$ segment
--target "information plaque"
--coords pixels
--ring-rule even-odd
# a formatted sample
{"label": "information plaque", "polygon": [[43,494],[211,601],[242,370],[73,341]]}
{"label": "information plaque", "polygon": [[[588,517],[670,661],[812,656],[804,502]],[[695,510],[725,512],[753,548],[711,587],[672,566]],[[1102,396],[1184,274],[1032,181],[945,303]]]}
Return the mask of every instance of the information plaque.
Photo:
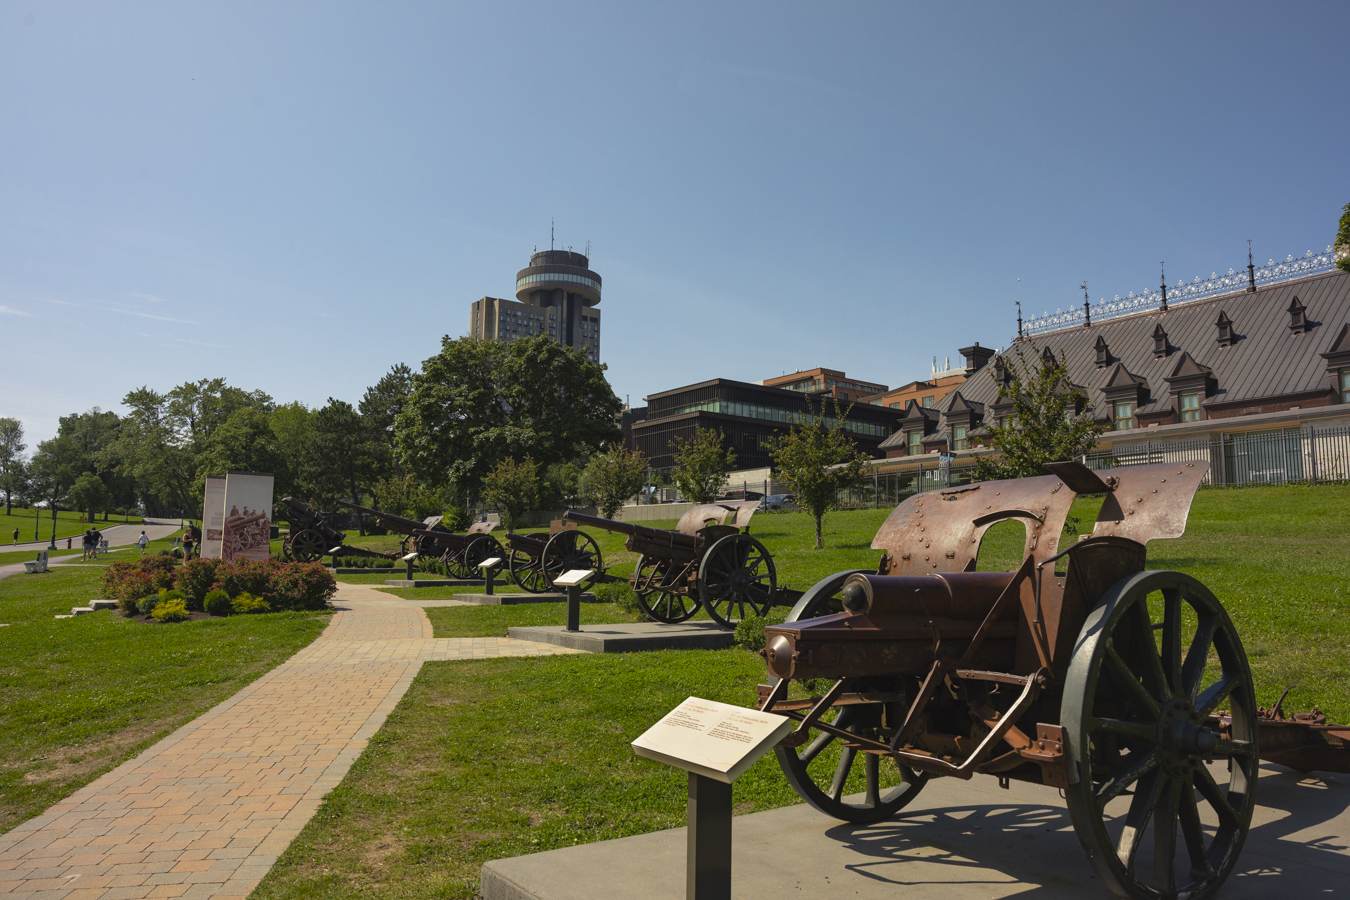
{"label": "information plaque", "polygon": [[690,696],[631,744],[638,755],[729,784],[795,727],[795,721],[786,717]]}

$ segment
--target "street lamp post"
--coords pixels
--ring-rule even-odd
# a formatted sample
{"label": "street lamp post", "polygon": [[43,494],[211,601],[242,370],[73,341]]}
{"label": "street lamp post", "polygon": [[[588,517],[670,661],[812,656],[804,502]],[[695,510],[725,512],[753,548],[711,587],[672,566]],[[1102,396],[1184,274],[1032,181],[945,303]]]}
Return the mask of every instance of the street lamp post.
{"label": "street lamp post", "polygon": [[57,549],[55,536],[57,521],[57,513],[55,500],[51,501],[52,523],[51,538],[48,550],[53,550]]}

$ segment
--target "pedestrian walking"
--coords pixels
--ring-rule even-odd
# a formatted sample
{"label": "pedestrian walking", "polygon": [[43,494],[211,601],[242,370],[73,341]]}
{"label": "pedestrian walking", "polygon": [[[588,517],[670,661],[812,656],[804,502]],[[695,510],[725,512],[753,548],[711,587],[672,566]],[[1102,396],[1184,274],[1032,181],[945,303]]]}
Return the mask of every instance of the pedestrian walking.
{"label": "pedestrian walking", "polygon": [[138,538],[137,543],[143,556],[145,553],[148,541],[145,531],[143,530]]}
{"label": "pedestrian walking", "polygon": [[89,530],[86,530],[82,536],[82,560],[88,560],[91,550],[91,534]]}
{"label": "pedestrian walking", "polygon": [[19,540],[20,532],[19,528],[15,527],[13,530],[13,545],[16,546]]}
{"label": "pedestrian walking", "polygon": [[102,536],[101,532],[96,528],[91,531],[91,557],[94,561],[97,559],[99,547],[102,540]]}
{"label": "pedestrian walking", "polygon": [[189,527],[185,532],[183,536],[182,542],[184,557],[185,561],[192,558],[193,544],[193,536],[192,529]]}

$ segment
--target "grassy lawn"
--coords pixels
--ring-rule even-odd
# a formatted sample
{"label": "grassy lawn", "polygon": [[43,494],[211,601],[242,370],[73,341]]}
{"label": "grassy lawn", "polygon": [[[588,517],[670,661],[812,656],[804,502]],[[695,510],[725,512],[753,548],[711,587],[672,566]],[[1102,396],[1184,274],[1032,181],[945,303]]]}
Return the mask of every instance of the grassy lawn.
{"label": "grassy lawn", "polygon": [[[38,510],[38,537],[34,539],[34,511],[14,509],[9,517],[2,515],[4,507],[0,506],[0,536],[5,544],[11,542],[13,528],[20,528],[20,542],[30,542],[34,540],[50,540],[52,533],[52,516],[46,509]],[[58,510],[56,521],[56,536],[59,542],[68,536],[79,536],[90,526],[90,522],[81,520],[81,512]],[[126,518],[112,513],[106,522],[100,514],[93,522],[93,526],[100,529],[122,524],[138,524],[142,521],[140,515],[132,515]],[[75,549],[79,552],[78,543]]]}
{"label": "grassy lawn", "polygon": [[[747,705],[764,675],[762,659],[746,651],[728,650],[428,663],[371,746],[253,895],[262,898],[374,897],[474,897],[479,867],[486,860],[683,825],[685,780],[677,772],[633,755],[629,742],[689,694]],[[1350,593],[1350,486],[1203,491],[1196,499],[1185,538],[1150,544],[1150,567],[1183,570],[1206,583],[1227,606],[1245,640],[1261,702],[1269,704],[1290,683],[1296,686],[1286,709],[1301,710],[1316,704],[1336,721],[1350,721],[1350,621],[1343,615]],[[878,555],[867,546],[888,511],[862,510],[829,516],[825,551],[811,551],[811,522],[803,513],[756,517],[751,529],[775,553],[780,581],[802,589],[834,570],[874,566]],[[503,634],[507,625],[559,617],[552,605],[429,608],[438,637]],[[735,783],[738,813],[798,802],[770,756]],[[1014,531],[994,536],[979,568],[1006,568],[1016,564],[1020,539]],[[611,572],[632,571],[619,536],[598,535]],[[617,608],[596,604],[581,608],[595,621],[620,620]],[[1084,499],[1072,511],[1090,529],[1099,501]],[[400,592],[425,597],[434,589]]]}
{"label": "grassy lawn", "polygon": [[143,625],[107,611],[60,621],[53,618],[98,596],[98,568],[64,568],[41,575],[13,575],[0,582],[0,646],[0,832],[43,810],[242,688],[311,642],[324,629],[329,617],[323,613],[283,613],[234,617],[168,625]]}

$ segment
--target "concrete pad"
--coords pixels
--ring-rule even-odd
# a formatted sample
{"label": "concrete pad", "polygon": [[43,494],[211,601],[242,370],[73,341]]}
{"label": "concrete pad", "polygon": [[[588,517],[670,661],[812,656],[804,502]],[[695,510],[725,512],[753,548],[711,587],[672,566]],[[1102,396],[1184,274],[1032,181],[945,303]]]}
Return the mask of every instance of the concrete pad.
{"label": "concrete pad", "polygon": [[[510,605],[534,603],[551,603],[566,602],[568,596],[564,593],[546,593],[534,594],[530,593],[484,594],[466,594],[457,594],[455,599],[470,603],[482,605]],[[592,603],[599,602],[598,598],[592,593],[583,593],[580,598],[581,602]]]}
{"label": "concrete pad", "polygon": [[516,626],[508,628],[508,637],[557,645],[589,652],[606,653],[671,649],[722,649],[733,645],[734,633],[707,620],[673,625],[654,623],[594,624],[583,626],[580,632],[566,632],[564,626]]}
{"label": "concrete pad", "polygon": [[94,609],[90,607],[73,607],[71,610],[71,616],[77,616],[87,614],[94,612]]}
{"label": "concrete pad", "polygon": [[116,609],[118,605],[117,601],[109,599],[95,599],[89,603],[89,608],[95,610]]}
{"label": "concrete pad", "polygon": [[[1056,789],[1017,783],[1002,791],[992,777],[978,776],[969,783],[947,778],[931,781],[908,809],[887,822],[867,826],[842,823],[801,805],[734,818],[732,896],[738,900],[762,900],[767,897],[847,897],[856,900],[895,900],[899,897],[957,900],[1016,897],[1026,900],[1109,900],[1110,894],[1092,873]],[[1350,775],[1306,776],[1266,764],[1258,788],[1259,804],[1239,862],[1219,892],[1224,900],[1342,896],[1350,868]],[[685,896],[686,830],[682,828],[490,862],[482,866],[482,900],[681,900]]]}
{"label": "concrete pad", "polygon": [[[444,587],[469,587],[474,586],[485,587],[484,579],[478,579],[392,579],[384,581],[387,586],[403,588]],[[507,581],[498,579],[493,582],[494,587],[508,585]]]}

